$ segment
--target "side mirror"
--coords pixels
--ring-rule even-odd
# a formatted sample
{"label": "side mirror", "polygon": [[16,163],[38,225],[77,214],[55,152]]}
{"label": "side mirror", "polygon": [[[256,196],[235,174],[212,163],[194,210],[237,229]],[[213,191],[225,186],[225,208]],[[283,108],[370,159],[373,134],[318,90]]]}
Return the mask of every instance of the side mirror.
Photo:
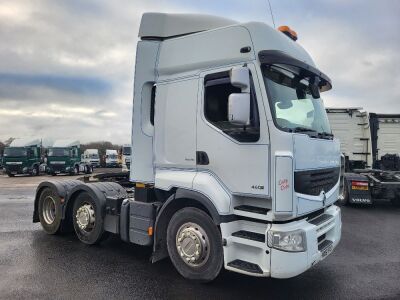
{"label": "side mirror", "polygon": [[244,93],[249,93],[250,91],[250,80],[249,69],[246,67],[233,67],[230,72],[230,80],[232,85],[241,89],[243,94]]}
{"label": "side mirror", "polygon": [[229,96],[228,103],[229,101],[228,108],[228,120],[232,123],[240,125],[248,125],[250,122],[250,93],[244,93],[240,94],[234,93]]}
{"label": "side mirror", "polygon": [[229,96],[228,103],[228,120],[232,123],[240,125],[248,125],[250,122],[250,78],[249,69],[246,67],[233,67],[230,72],[230,80],[232,85],[236,87],[240,88],[242,93],[234,93]]}

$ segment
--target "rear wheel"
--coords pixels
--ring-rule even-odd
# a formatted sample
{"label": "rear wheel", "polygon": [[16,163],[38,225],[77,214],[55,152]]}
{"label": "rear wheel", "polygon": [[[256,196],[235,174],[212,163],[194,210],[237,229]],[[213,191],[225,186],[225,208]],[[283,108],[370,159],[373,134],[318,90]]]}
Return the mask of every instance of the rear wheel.
{"label": "rear wheel", "polygon": [[9,173],[7,173],[8,177],[14,177],[16,175]]}
{"label": "rear wheel", "polygon": [[49,188],[45,188],[40,195],[38,206],[39,218],[41,224],[45,232],[49,234],[55,234],[59,233],[59,231],[62,219],[61,204],[61,200],[59,196],[53,190]]}
{"label": "rear wheel", "polygon": [[86,192],[81,192],[78,196],[75,201],[73,207],[73,225],[78,238],[82,242],[86,244],[96,244],[108,237],[108,233],[104,231],[103,220],[100,207],[96,203],[90,194]]}
{"label": "rear wheel", "polygon": [[34,166],[31,173],[32,176],[38,176],[39,174],[39,167],[38,166]]}
{"label": "rear wheel", "polygon": [[211,281],[217,277],[221,270],[223,265],[223,257],[222,240],[221,235],[217,227],[206,213],[199,209],[190,207],[181,209],[174,214],[168,226],[167,233],[167,246],[170,257],[174,265],[180,274],[185,278],[205,282]]}

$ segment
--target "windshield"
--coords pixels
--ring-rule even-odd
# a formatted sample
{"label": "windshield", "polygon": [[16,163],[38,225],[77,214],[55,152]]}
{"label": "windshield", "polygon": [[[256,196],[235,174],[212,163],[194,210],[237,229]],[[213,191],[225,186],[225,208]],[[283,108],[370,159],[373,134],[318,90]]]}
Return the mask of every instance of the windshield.
{"label": "windshield", "polygon": [[117,155],[115,154],[110,154],[106,156],[107,158],[112,159],[117,159]]}
{"label": "windshield", "polygon": [[67,148],[50,148],[48,152],[48,156],[51,157],[55,157],[70,156],[70,150]]}
{"label": "windshield", "polygon": [[99,155],[98,157],[98,154],[89,154],[89,156],[88,154],[89,158],[94,159],[98,159]]}
{"label": "windshield", "polygon": [[131,156],[131,147],[123,147],[123,155],[129,156],[130,154]]}
{"label": "windshield", "polygon": [[264,65],[263,68],[264,81],[269,94],[270,105],[275,124],[281,129],[290,132],[298,132],[322,134],[332,138],[331,130],[325,109],[321,98],[315,96],[315,92],[311,95],[311,90],[310,81],[317,80],[314,78],[309,78],[303,77],[290,70],[289,68],[278,66]]}
{"label": "windshield", "polygon": [[4,157],[8,157],[6,156],[13,157],[26,157],[27,155],[27,150],[26,148],[18,147],[6,147],[4,151]]}

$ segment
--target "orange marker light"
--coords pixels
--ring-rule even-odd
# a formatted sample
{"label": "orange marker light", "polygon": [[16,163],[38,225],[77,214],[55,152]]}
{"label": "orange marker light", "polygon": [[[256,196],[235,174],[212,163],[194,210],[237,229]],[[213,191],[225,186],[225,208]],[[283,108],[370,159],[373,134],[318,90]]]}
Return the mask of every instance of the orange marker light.
{"label": "orange marker light", "polygon": [[151,236],[153,235],[153,227],[148,227],[148,235]]}
{"label": "orange marker light", "polygon": [[298,38],[297,33],[295,31],[291,30],[289,26],[284,26],[286,25],[278,27],[278,30],[285,34],[286,35],[294,41],[296,41]]}

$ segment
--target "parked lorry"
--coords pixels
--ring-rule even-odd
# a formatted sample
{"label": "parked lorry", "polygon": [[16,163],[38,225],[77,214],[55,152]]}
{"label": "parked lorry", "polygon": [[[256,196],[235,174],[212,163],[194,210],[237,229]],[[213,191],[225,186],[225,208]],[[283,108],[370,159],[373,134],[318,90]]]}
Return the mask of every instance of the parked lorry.
{"label": "parked lorry", "polygon": [[108,149],[106,150],[105,161],[105,166],[108,168],[115,168],[119,166],[118,163],[118,154],[117,150],[112,150]]}
{"label": "parked lorry", "polygon": [[82,155],[81,156],[81,161],[85,163],[90,164],[93,168],[97,168],[100,167],[100,158],[98,149],[86,149]]}
{"label": "parked lorry", "polygon": [[400,114],[385,114],[367,113],[361,108],[328,108],[327,111],[333,133],[341,140],[341,147],[344,157],[344,164],[343,188],[341,197],[344,203],[361,204],[372,204],[375,199],[383,199],[390,200],[395,206],[400,206]]}
{"label": "parked lorry", "polygon": [[53,146],[48,148],[47,155],[47,173],[54,176],[58,174],[78,175],[79,173],[90,174],[92,173],[92,167],[89,163],[81,162],[80,146],[80,142],[76,140],[61,139],[54,142]]}
{"label": "parked lorry", "polygon": [[131,145],[128,145],[126,144],[122,146],[121,151],[122,171],[128,171],[130,170],[131,160]]}
{"label": "parked lorry", "polygon": [[[142,17],[136,54],[133,112],[132,147],[132,166],[129,177],[95,176],[87,181],[43,182],[37,188],[33,221],[40,222],[47,233],[54,234],[73,228],[79,239],[86,244],[97,244],[110,233],[118,234],[123,241],[153,247],[152,262],[168,257],[183,277],[200,281],[214,280],[222,268],[248,275],[262,277],[289,278],[304,272],[327,257],[337,245],[341,237],[341,211],[335,204],[339,193],[340,153],[339,141],[333,138],[320,93],[331,88],[331,80],[317,68],[308,53],[295,41],[296,33],[286,27],[280,32],[263,23],[253,22],[241,24],[231,20],[201,15],[147,13]],[[48,217],[49,206],[57,213]]]}
{"label": "parked lorry", "polygon": [[4,168],[5,173],[10,177],[12,177],[18,174],[27,174],[35,176],[39,175],[40,167],[42,161],[41,156],[41,139],[33,138],[22,138],[13,140],[9,147],[5,147],[4,152],[4,156],[3,160]]}

